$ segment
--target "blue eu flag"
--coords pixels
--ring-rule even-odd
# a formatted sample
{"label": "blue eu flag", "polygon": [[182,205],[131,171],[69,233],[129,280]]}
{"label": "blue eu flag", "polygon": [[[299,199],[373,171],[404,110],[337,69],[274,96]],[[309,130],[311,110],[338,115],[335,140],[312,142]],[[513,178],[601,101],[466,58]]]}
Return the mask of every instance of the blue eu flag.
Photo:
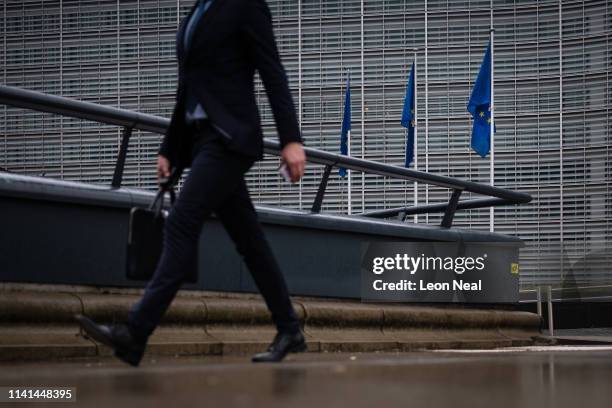
{"label": "blue eu flag", "polygon": [[[345,99],[344,113],[343,117],[341,134],[340,149],[340,153],[343,155],[348,155],[348,141],[350,136],[351,124],[351,113],[350,90],[350,77],[347,81]],[[346,168],[339,168],[339,174],[341,177],[345,177],[347,173]]]}
{"label": "blue eu flag", "polygon": [[483,158],[489,153],[490,149],[491,106],[491,65],[490,44],[488,46],[468,103],[467,110],[472,114],[473,120],[473,128],[471,140],[471,147]]}
{"label": "blue eu flag", "polygon": [[414,133],[416,121],[415,120],[415,88],[414,67],[414,63],[413,63],[407,85],[401,121],[402,126],[408,129],[408,136],[406,146],[405,167],[409,167],[414,158]]}

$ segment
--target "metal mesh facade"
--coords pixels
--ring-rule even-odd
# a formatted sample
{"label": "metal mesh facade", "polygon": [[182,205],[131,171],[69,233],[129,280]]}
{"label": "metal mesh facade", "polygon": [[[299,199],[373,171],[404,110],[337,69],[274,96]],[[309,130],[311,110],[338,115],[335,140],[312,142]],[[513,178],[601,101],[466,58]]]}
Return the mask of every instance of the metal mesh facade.
{"label": "metal mesh facade", "polygon": [[[610,116],[612,47],[612,4],[607,1],[548,1],[494,0],[493,21],[495,31],[495,116],[497,127],[495,147],[495,185],[528,192],[535,198],[531,204],[495,210],[495,231],[517,235],[527,240],[521,271],[524,283],[554,281],[573,275],[577,281],[608,281],[610,258],[606,249],[612,233]],[[402,166],[406,131],[399,124],[408,73],[417,47],[418,169],[489,184],[489,159],[482,159],[469,149],[471,120],[465,108],[488,41],[491,22],[489,0],[458,1],[366,0],[269,0],[280,50],[286,67],[307,146],[338,152],[346,75],[350,72],[352,96],[351,155]],[[0,77],[6,84],[168,117],[173,104],[176,81],[174,42],[179,18],[185,14],[193,1],[148,0],[94,1],[2,1],[0,9]],[[110,184],[121,133],[118,128],[1,106],[0,111],[0,166],[13,172],[89,182]],[[311,165],[302,183],[291,187],[277,175],[278,159],[272,157],[255,166],[248,177],[254,198],[258,203],[308,209],[312,203],[323,169]],[[413,202],[413,184],[375,176],[352,174],[352,213],[402,205]],[[137,131],[130,147],[124,185],[155,188],[154,160],[161,136]],[[323,211],[347,212],[347,181],[334,172],[324,202]],[[469,228],[489,229],[489,210],[458,212],[455,225]],[[418,203],[433,203],[448,199],[448,190],[419,186]],[[265,94],[259,85],[259,98],[266,136],[275,137],[275,129]],[[440,215],[419,216],[420,223],[439,224]]]}

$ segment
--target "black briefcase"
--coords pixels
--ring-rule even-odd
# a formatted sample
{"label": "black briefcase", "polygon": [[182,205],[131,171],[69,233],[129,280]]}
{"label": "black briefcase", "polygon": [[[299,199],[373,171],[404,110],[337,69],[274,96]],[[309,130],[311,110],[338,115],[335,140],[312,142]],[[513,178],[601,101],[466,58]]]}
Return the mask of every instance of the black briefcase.
{"label": "black briefcase", "polygon": [[[167,211],[163,210],[164,196],[166,191],[170,192],[171,204],[174,204],[175,194],[171,186],[162,186],[151,204],[148,208],[133,207],[130,212],[127,246],[127,255],[126,274],[128,279],[132,280],[149,281],[154,273],[162,251],[163,235],[163,229]],[[192,283],[197,282],[197,253],[196,256],[188,266],[185,272],[185,281]]]}

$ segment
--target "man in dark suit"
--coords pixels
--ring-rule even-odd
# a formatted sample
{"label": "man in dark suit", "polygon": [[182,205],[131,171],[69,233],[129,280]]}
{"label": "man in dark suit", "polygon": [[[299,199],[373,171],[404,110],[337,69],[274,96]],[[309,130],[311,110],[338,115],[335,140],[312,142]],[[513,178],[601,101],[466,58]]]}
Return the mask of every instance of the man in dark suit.
{"label": "man in dark suit", "polygon": [[198,239],[205,219],[214,212],[222,223],[242,256],[267,304],[278,332],[268,350],[253,357],[253,361],[281,361],[287,353],[306,350],[299,322],[291,303],[285,281],[259,223],[243,177],[252,164],[263,157],[262,134],[254,90],[254,71],[258,71],[266,90],[274,116],[282,148],[282,160],[287,165],[292,182],[298,181],[304,173],[305,157],[295,111],[284,70],[281,64],[272,29],[271,15],[265,0],[198,0],[180,26],[177,35],[177,50],[179,79],[175,106],[170,125],[159,150],[157,170],[160,179],[179,174],[188,166],[191,170],[165,223],[163,252],[153,277],[146,287],[143,298],[130,309],[127,324],[101,325],[81,315],[76,319],[91,337],[113,348],[117,357],[133,365],[138,365],[142,357],[148,338],[157,326],[183,281],[189,263],[196,255]]}

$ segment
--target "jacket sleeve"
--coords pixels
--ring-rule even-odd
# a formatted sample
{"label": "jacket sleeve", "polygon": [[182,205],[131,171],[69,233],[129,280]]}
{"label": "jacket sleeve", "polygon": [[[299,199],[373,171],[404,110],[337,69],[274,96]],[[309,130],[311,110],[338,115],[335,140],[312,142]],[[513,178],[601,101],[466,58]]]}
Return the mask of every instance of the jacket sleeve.
{"label": "jacket sleeve", "polygon": [[158,150],[158,155],[161,155],[170,160],[172,159],[172,150],[171,141],[172,125],[175,118],[176,112],[176,106],[173,111],[171,120],[170,125],[164,134],[162,141]]}
{"label": "jacket sleeve", "polygon": [[162,141],[158,150],[158,154],[163,156],[172,162],[174,161],[173,151],[174,137],[173,133],[176,133],[174,129],[176,124],[179,107],[178,103],[180,95],[181,89],[178,85],[176,90],[175,95],[176,102],[172,111],[169,127],[167,128],[162,140]]}
{"label": "jacket sleeve", "polygon": [[255,67],[258,71],[263,82],[273,112],[280,141],[282,147],[291,142],[303,143],[300,133],[297,117],[291,94],[289,89],[287,77],[279,56],[273,32],[271,14],[265,0],[247,0],[243,3],[249,10],[245,13],[246,19],[244,26],[246,33],[248,50],[250,51]]}
{"label": "jacket sleeve", "polygon": [[168,135],[166,133],[166,136],[165,134],[158,150],[158,155],[163,155],[166,159],[170,159],[171,155],[170,154]]}

